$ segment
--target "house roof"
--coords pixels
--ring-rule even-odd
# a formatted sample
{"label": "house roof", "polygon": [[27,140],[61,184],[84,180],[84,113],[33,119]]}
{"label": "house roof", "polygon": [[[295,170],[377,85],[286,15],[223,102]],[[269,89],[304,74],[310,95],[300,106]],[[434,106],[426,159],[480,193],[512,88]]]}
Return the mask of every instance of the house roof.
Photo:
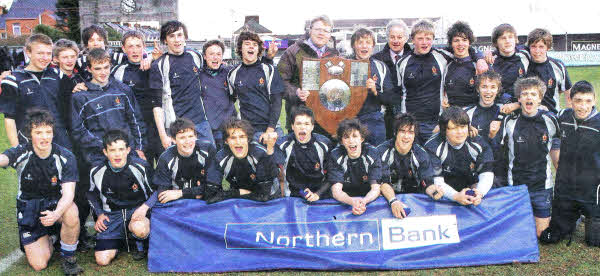
{"label": "house roof", "polygon": [[272,33],[272,31],[261,25],[257,22],[252,19],[247,21],[244,25],[234,32],[235,34],[239,34],[243,31],[250,31],[258,34],[263,33]]}
{"label": "house roof", "polygon": [[0,29],[6,29],[6,26],[5,15],[0,15]]}
{"label": "house roof", "polygon": [[48,10],[56,12],[56,4],[57,0],[15,0],[12,5],[10,9],[4,17],[6,19],[20,19],[37,18],[44,10]]}

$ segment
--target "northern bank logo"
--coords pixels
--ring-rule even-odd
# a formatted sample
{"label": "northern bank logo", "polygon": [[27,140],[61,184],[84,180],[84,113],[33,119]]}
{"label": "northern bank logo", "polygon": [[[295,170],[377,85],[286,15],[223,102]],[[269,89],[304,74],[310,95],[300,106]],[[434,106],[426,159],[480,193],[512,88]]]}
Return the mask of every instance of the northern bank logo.
{"label": "northern bank logo", "polygon": [[458,227],[455,215],[441,215],[439,216],[415,217],[408,217],[401,220],[395,219],[382,219],[381,224],[382,226],[383,250],[391,250],[407,248],[412,248],[440,244],[460,243],[460,238],[458,232]]}
{"label": "northern bank logo", "polygon": [[273,223],[227,223],[225,230],[225,241],[227,249],[297,249],[330,252],[346,252],[377,251],[381,250],[379,226],[379,220],[365,220],[363,221],[347,221],[313,222]]}
{"label": "northern bank logo", "polygon": [[310,222],[276,223],[230,223],[226,225],[224,237],[227,249],[292,249],[331,252],[351,252],[393,250],[420,247],[439,244],[460,243],[456,215],[438,215],[440,216],[410,217],[401,220],[393,219],[374,220],[352,221]]}

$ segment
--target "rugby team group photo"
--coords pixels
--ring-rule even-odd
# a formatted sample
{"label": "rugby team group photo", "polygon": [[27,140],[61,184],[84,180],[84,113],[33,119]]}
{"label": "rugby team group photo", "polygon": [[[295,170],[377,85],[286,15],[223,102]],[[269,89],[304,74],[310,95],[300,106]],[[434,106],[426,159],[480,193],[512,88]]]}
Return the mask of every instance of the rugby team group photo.
{"label": "rugby team group photo", "polygon": [[553,35],[545,28],[530,29],[524,42],[519,43],[516,28],[501,21],[490,32],[493,49],[481,51],[474,47],[475,37],[469,22],[457,21],[446,27],[447,45],[434,45],[436,26],[426,18],[412,23],[410,27],[401,19],[390,20],[384,28],[387,42],[381,51],[375,52],[376,32],[357,26],[349,39],[352,51],[342,54],[332,43],[333,21],[326,15],[309,18],[305,35],[282,51],[275,42],[267,44],[256,32],[242,31],[231,46],[239,60],[224,61],[226,46],[220,39],[208,40],[198,49],[187,46],[188,27],[176,19],[160,25],[158,42],[148,51],[146,35],[137,29],[123,33],[120,49],[109,49],[107,31],[98,24],[81,30],[82,48],[70,39],[53,40],[45,34],[32,33],[24,43],[24,61],[1,73],[0,106],[9,147],[1,149],[0,167],[12,167],[17,181],[0,185],[17,186],[16,205],[18,233],[0,233],[0,239],[17,234],[31,272],[45,270],[52,259],[58,259],[65,276],[85,273],[76,255],[90,252],[98,266],[109,266],[119,254],[131,254],[134,261],[146,262],[150,245],[153,208],[182,200],[203,201],[208,209],[230,200],[271,201],[294,196],[306,204],[333,199],[356,218],[369,213],[371,204],[382,196],[389,206],[389,218],[400,220],[410,216],[411,206],[396,196],[402,194],[424,194],[430,202],[467,207],[485,205],[488,192],[508,186],[526,186],[533,216],[531,223],[540,243],[549,244],[571,239],[577,229],[583,229],[585,246],[600,248],[600,119],[593,79],[572,82],[564,62],[547,54],[553,47]]}

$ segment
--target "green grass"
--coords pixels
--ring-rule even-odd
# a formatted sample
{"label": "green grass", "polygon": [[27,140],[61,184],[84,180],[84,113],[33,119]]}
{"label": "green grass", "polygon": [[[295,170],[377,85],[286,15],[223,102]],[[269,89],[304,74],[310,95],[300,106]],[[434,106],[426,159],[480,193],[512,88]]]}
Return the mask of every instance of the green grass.
{"label": "green grass", "polygon": [[[567,240],[555,245],[540,245],[540,262],[536,264],[516,264],[425,270],[411,271],[333,272],[314,272],[292,271],[231,273],[231,275],[362,275],[519,275],[600,275],[600,249],[587,247],[584,243],[583,228],[580,224],[575,234],[571,245],[567,247]],[[18,240],[15,213],[15,198],[17,191],[16,179],[14,169],[0,170],[0,258],[4,257],[18,247]],[[114,262],[109,267],[98,267],[93,260],[93,252],[78,253],[79,263],[86,269],[86,275],[106,274],[117,275],[135,275],[148,274],[146,267],[146,262],[136,262],[126,253],[120,254]],[[573,83],[579,80],[589,80],[599,92],[600,90],[600,67],[579,67],[568,69]],[[5,273],[9,275],[28,275],[33,274],[33,270],[27,265],[25,258],[22,258]],[[56,275],[61,274],[60,265],[60,257],[55,253],[51,266],[38,275]],[[4,131],[3,117],[0,116],[0,152],[9,146]],[[285,110],[280,120],[283,129],[285,129]],[[600,95],[597,95],[597,100],[600,105]]]}

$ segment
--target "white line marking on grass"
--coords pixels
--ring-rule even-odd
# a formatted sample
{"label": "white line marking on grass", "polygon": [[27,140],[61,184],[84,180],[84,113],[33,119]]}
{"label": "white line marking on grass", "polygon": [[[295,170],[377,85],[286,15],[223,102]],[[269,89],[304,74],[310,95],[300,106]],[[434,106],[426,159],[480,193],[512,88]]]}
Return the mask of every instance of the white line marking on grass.
{"label": "white line marking on grass", "polygon": [[24,255],[21,250],[17,248],[6,257],[1,260],[0,261],[0,274],[7,270],[9,267],[17,261]]}

